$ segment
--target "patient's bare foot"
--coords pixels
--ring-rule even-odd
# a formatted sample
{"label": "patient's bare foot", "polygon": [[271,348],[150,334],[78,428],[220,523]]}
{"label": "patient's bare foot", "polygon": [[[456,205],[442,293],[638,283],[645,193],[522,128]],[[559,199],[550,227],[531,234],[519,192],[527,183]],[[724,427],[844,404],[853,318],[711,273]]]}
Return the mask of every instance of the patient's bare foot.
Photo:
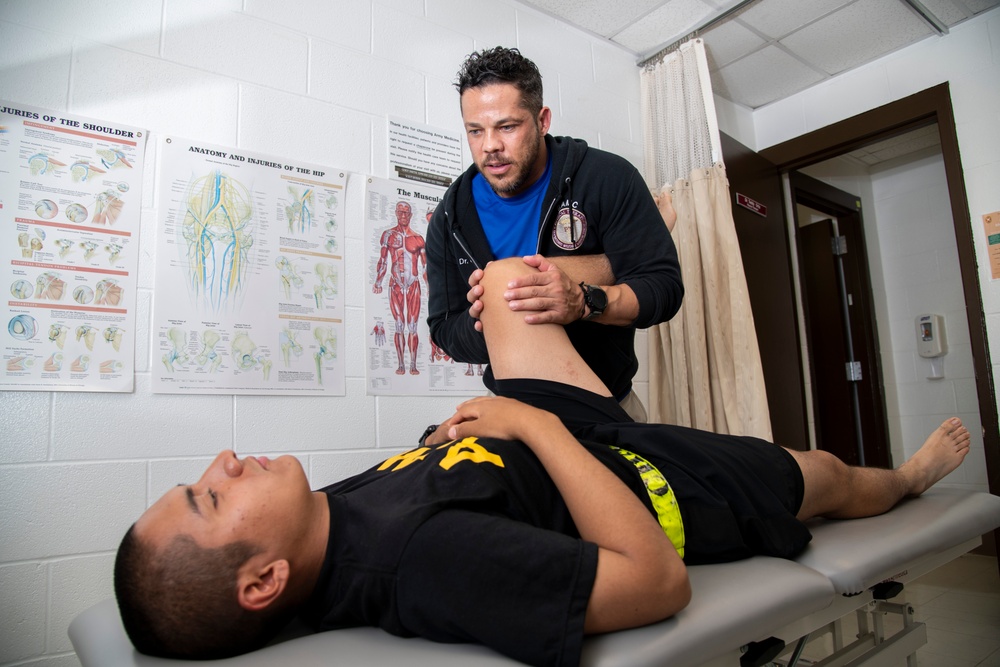
{"label": "patient's bare foot", "polygon": [[933,431],[915,455],[897,469],[906,476],[910,495],[919,495],[959,466],[969,451],[971,437],[969,432],[962,424],[961,420],[953,417],[947,420],[938,428]]}

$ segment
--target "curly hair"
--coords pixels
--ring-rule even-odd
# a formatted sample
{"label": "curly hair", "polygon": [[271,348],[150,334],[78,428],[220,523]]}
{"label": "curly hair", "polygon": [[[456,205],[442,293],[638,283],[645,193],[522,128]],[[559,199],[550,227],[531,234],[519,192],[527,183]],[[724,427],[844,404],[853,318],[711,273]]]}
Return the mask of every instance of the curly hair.
{"label": "curly hair", "polygon": [[521,55],[518,49],[499,46],[470,54],[460,68],[455,86],[461,96],[466,90],[496,83],[508,83],[514,85],[521,93],[521,105],[536,116],[543,106],[543,91],[541,75],[536,65],[530,60]]}
{"label": "curly hair", "polygon": [[246,542],[237,542],[217,548],[201,548],[189,535],[177,535],[160,553],[139,538],[133,525],[124,536],[117,554],[114,571],[115,592],[124,627],[135,648],[142,653],[162,657],[194,659],[217,659],[245,653],[263,645],[279,631],[287,619],[282,612],[252,612],[241,608],[237,598],[237,571],[248,559],[259,552],[259,548]]}

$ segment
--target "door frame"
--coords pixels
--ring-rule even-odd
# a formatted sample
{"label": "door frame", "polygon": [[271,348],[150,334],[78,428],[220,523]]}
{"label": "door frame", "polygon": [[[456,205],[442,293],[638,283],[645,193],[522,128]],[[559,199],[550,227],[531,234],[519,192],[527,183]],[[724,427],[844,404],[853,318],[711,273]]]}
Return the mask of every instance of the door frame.
{"label": "door frame", "polygon": [[[796,249],[799,254],[799,279],[803,289],[802,299],[805,316],[811,307],[805,295],[806,265],[803,261],[801,239],[802,230],[796,209],[800,203],[836,220],[842,226],[839,233],[847,239],[846,260],[841,267],[846,270],[854,267],[855,271],[847,271],[844,276],[846,288],[854,298],[853,304],[839,303],[844,312],[844,319],[850,323],[849,332],[843,332],[845,347],[849,338],[855,361],[861,362],[862,378],[852,384],[857,393],[852,410],[857,421],[854,442],[862,441],[862,452],[856,454],[859,463],[867,466],[892,467],[880,348],[873,294],[868,266],[868,252],[860,198],[797,171],[788,173]],[[816,406],[819,402],[819,383],[815,372],[816,354],[824,352],[811,346],[814,332],[810,332],[808,360],[811,368],[814,414],[815,421],[820,424]],[[822,429],[816,428],[817,444],[824,441]],[[832,449],[828,440],[825,449]],[[806,323],[808,333],[809,321],[807,316]],[[832,254],[832,249],[828,246],[827,251]]]}
{"label": "door frame", "polygon": [[[730,188],[730,205],[747,281],[749,302],[753,316],[766,392],[773,441],[802,452],[811,448],[805,380],[803,372],[802,343],[794,285],[792,253],[784,213],[781,179],[777,166],[724,132],[720,134],[722,152]],[[738,194],[742,194],[763,206],[753,208],[737,205]],[[787,363],[793,350],[795,365]]]}
{"label": "door frame", "polygon": [[986,324],[980,287],[972,227],[948,82],[759,151],[761,155],[778,165],[779,171],[788,172],[838,156],[873,142],[936,123],[939,133],[954,227],[968,323],[982,427],[989,488],[992,494],[1000,496],[1000,430],[994,382],[987,340]]}

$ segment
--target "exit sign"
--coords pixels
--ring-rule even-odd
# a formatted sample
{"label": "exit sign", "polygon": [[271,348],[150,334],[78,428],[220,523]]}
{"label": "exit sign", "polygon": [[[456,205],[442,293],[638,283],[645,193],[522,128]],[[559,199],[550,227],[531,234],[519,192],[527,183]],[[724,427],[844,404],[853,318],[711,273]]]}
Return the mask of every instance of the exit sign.
{"label": "exit sign", "polygon": [[738,193],[737,192],[736,197],[737,204],[763,217],[767,217],[767,207],[764,205],[742,194]]}

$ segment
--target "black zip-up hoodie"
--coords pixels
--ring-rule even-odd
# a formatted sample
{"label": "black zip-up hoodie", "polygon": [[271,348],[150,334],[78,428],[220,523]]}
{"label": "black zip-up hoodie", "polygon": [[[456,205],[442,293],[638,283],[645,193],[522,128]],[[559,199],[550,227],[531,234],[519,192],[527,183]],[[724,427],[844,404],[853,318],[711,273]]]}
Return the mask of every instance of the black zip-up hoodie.
{"label": "black zip-up hoodie", "polygon": [[[595,322],[576,321],[565,327],[576,349],[617,398],[622,399],[629,392],[638,364],[634,348],[634,331],[671,319],[681,305],[683,290],[675,246],[644,181],[632,164],[620,157],[588,146],[583,140],[546,135],[545,143],[552,160],[552,175],[543,201],[536,252],[546,257],[606,254],[618,284],[628,284],[638,298],[639,314],[631,327],[608,326]],[[451,185],[434,214],[427,232],[429,303],[428,323],[433,340],[458,362],[486,364],[489,360],[483,336],[474,330],[474,320],[468,313],[468,278],[474,270],[495,259],[477,213],[471,187],[478,170],[474,164]],[[492,372],[483,377],[487,388],[494,389]],[[571,211],[576,224],[568,226]]]}

